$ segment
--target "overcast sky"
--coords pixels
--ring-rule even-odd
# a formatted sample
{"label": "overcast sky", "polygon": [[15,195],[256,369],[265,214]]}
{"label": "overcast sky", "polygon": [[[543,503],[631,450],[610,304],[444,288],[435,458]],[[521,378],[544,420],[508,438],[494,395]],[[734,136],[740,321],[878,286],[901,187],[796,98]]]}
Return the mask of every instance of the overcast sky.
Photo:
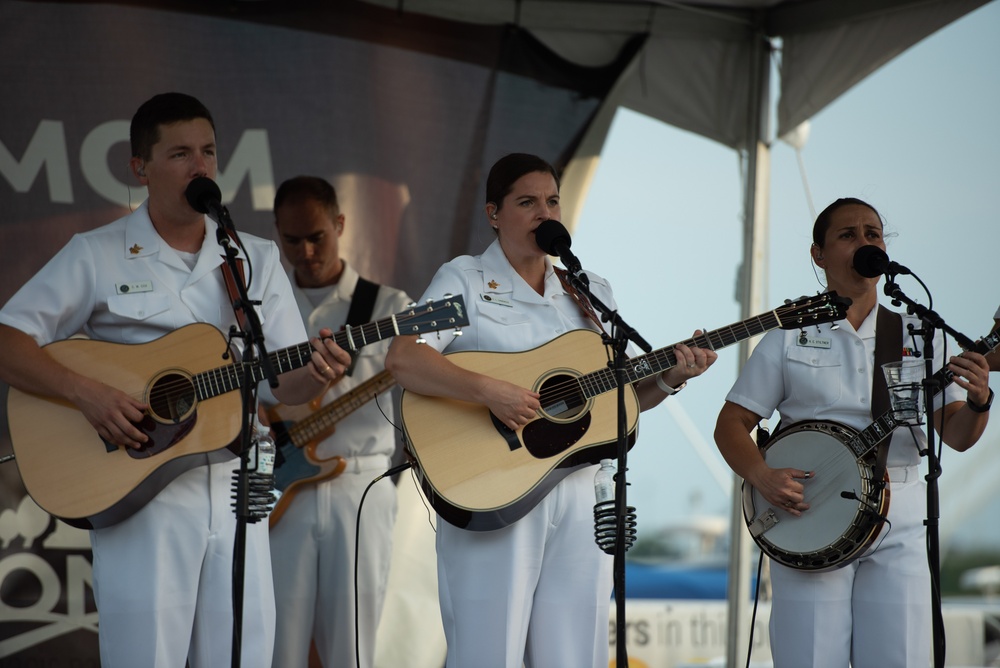
{"label": "overcast sky", "polygon": [[[787,142],[773,142],[770,196],[770,248],[768,308],[821,289],[808,261],[813,212],[841,196],[857,196],[873,204],[887,221],[889,257],[911,268],[930,289],[934,309],[955,329],[975,340],[988,332],[1000,300],[997,284],[997,193],[1000,188],[1000,3],[993,2],[938,32],[887,64],[812,119],[801,158]],[[622,316],[657,349],[689,337],[694,328],[716,329],[741,320],[734,279],[741,259],[741,176],[735,151],[631,112],[621,111],[617,116],[572,243],[584,266],[606,277],[614,288]],[[640,530],[681,522],[694,515],[729,515],[730,476],[711,439],[716,416],[738,370],[737,346],[724,350],[710,374],[691,383],[684,393],[641,417],[639,444],[630,452],[630,504],[637,506]],[[995,419],[985,437],[967,454],[946,451],[942,460],[942,539],[1000,541],[1000,491],[1000,425]],[[928,297],[914,280],[899,279],[904,294],[928,306]],[[988,496],[992,521],[982,506]]]}

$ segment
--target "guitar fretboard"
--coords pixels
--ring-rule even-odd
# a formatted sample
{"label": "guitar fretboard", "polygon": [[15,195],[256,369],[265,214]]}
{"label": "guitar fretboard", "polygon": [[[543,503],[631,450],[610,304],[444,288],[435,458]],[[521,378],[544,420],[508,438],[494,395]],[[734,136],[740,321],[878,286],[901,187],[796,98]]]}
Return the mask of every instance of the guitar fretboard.
{"label": "guitar fretboard", "polygon": [[[239,362],[196,374],[192,380],[200,401],[241,388],[248,375],[253,383],[257,383],[265,379],[265,373],[259,361]],[[337,332],[331,338],[342,348],[353,352],[365,346],[401,334],[396,315],[378,321],[355,327],[349,327]],[[270,352],[268,358],[272,367],[278,375],[294,370],[306,365],[311,359],[312,347],[309,341],[290,347]]]}
{"label": "guitar fretboard", "polygon": [[376,396],[395,386],[396,381],[388,371],[383,371],[351,390],[327,405],[319,409],[297,423],[288,432],[293,443],[300,447],[313,440],[319,439],[338,422],[366,404]]}
{"label": "guitar fretboard", "polygon": [[[697,336],[680,343],[690,347],[718,350],[779,327],[784,329],[833,321],[845,317],[849,300],[845,300],[832,293],[825,293],[812,298],[804,298],[771,311]],[[631,359],[624,370],[627,382],[631,384],[676,366],[677,360],[674,350],[678,343]],[[617,387],[615,371],[609,367],[586,374],[576,380],[584,397],[591,398]]]}
{"label": "guitar fretboard", "polygon": [[[705,333],[682,342],[685,346],[714,350],[718,350],[781,326],[776,312],[770,312],[718,329]],[[674,344],[644,355],[632,358],[625,370],[627,382],[631,384],[658,373],[668,370],[678,364],[674,349],[679,344]],[[617,384],[614,369],[606,368],[585,375],[579,379],[587,397],[592,397],[616,388]]]}

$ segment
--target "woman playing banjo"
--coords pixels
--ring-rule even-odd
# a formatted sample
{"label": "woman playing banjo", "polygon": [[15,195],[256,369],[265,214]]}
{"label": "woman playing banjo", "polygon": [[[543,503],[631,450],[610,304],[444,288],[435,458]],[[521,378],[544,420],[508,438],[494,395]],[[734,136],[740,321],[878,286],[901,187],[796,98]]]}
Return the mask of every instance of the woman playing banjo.
{"label": "woman playing banjo", "polygon": [[[811,517],[821,517],[820,497],[815,493],[831,475],[818,455],[815,464],[792,468],[766,457],[748,435],[761,420],[778,410],[784,427],[809,421],[832,421],[859,431],[873,423],[873,374],[883,374],[875,361],[886,350],[895,360],[918,354],[925,347],[921,337],[906,330],[908,323],[919,329],[919,319],[886,311],[881,317],[877,306],[878,278],[865,278],[854,269],[854,253],[865,244],[885,250],[882,219],[871,205],[854,198],[837,199],[816,218],[810,252],[814,263],[825,272],[829,289],[853,300],[845,322],[770,333],[760,341],[730,392],[720,413],[714,437],[729,466],[755,490],[778,524],[785,518],[786,527]],[[898,426],[891,434],[885,463],[891,500],[886,519],[869,546],[854,558],[830,568],[802,568],[771,561],[773,597],[769,630],[774,667],[900,668],[931,665],[931,584],[926,555],[924,520],[926,507],[925,481],[919,476],[918,463],[926,446],[924,427]],[[971,351],[949,358],[947,366],[955,379],[935,400],[934,423],[938,434],[954,450],[968,450],[984,433],[993,392],[989,388],[989,369],[983,355]],[[944,368],[945,343],[939,329],[934,338],[935,370]],[[822,503],[857,505],[852,491],[822,496]],[[902,327],[902,352],[898,349],[899,335],[889,336],[892,329]],[[876,337],[877,322],[892,324]],[[876,355],[876,341],[888,341]]]}

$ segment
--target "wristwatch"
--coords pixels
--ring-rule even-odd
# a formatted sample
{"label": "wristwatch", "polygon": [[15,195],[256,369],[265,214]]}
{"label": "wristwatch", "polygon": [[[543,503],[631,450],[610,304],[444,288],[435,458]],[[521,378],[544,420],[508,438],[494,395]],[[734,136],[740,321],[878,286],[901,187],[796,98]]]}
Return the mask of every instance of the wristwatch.
{"label": "wristwatch", "polygon": [[668,396],[671,396],[681,391],[687,384],[685,380],[679,387],[674,388],[666,384],[666,383],[663,379],[662,373],[656,375],[656,383],[661,390]]}
{"label": "wristwatch", "polygon": [[989,411],[994,397],[994,392],[990,387],[988,399],[982,406],[975,403],[967,396],[967,406],[973,411],[977,413],[984,413]]}

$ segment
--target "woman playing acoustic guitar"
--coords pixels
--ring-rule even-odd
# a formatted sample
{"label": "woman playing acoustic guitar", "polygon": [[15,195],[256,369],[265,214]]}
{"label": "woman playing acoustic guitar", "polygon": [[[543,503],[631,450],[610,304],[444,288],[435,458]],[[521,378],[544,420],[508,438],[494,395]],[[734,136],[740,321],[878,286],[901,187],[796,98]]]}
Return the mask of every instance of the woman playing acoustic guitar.
{"label": "woman playing acoustic guitar", "polygon": [[[475,531],[441,520],[437,525],[439,593],[447,645],[447,667],[507,668],[563,666],[607,668],[612,559],[594,544],[594,465],[574,470],[545,494],[527,514],[506,526],[490,531]],[[396,337],[385,363],[406,391],[484,406],[507,428],[518,432],[539,416],[541,395],[530,388],[458,366],[439,351],[484,351],[511,353],[533,350],[572,330],[596,330],[596,325],[570,297],[534,235],[542,222],[560,217],[559,180],[550,164],[532,155],[511,154],[496,162],[487,179],[485,214],[497,238],[481,256],[461,256],[442,266],[425,293],[464,294],[471,323],[458,338],[427,336],[427,345],[418,345],[415,336]],[[716,359],[715,352],[677,345],[677,366],[634,384],[640,409],[653,407],[689,379],[704,372]],[[462,458],[487,457],[487,443],[468,435],[454,454],[454,470]],[[614,303],[608,283],[590,273],[590,288],[606,305]],[[511,366],[521,358],[507,354]],[[473,480],[470,485],[484,487],[482,480]],[[484,427],[494,431],[487,416]],[[449,422],[444,429],[459,430]]]}

